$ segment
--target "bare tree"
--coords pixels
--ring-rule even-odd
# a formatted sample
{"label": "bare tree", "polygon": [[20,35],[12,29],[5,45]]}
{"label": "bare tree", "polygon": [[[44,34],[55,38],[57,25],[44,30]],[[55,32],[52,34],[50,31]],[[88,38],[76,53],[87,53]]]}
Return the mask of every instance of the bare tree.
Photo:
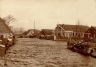
{"label": "bare tree", "polygon": [[8,25],[13,22],[17,20],[11,15],[9,15],[3,18],[5,21],[7,25]]}

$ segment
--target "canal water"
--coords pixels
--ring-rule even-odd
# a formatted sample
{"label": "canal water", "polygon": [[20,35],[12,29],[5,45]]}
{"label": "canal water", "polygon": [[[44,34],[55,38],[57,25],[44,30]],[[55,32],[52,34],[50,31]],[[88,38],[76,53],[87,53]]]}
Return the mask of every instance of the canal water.
{"label": "canal water", "polygon": [[75,52],[73,52],[67,49],[67,46],[66,42],[60,41],[55,41],[45,40],[35,39],[25,38],[21,38],[23,39],[18,39],[18,40],[16,44],[16,45],[11,48],[10,49],[7,54],[8,57],[7,58],[9,59],[7,63],[8,63],[8,66],[13,67],[96,67],[96,58],[91,57],[89,56],[85,56]]}

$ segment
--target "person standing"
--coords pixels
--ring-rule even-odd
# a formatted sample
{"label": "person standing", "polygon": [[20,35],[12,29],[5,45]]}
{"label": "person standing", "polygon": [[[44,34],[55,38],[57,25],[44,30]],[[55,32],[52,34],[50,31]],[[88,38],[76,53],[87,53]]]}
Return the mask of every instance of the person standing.
{"label": "person standing", "polygon": [[7,64],[6,54],[8,49],[8,39],[6,37],[5,39],[3,35],[1,35],[2,43],[4,45],[5,45],[4,57],[4,66],[8,65]]}

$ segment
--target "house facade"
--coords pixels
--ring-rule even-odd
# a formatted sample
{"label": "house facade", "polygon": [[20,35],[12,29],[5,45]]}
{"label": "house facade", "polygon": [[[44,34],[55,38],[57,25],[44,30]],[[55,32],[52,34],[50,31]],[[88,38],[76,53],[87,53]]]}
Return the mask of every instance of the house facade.
{"label": "house facade", "polygon": [[56,28],[55,29],[54,36],[54,40],[62,40],[66,39],[64,40],[71,38],[76,39],[80,39],[84,37],[85,32],[89,27],[88,26],[78,25],[71,25],[61,24],[57,24]]}

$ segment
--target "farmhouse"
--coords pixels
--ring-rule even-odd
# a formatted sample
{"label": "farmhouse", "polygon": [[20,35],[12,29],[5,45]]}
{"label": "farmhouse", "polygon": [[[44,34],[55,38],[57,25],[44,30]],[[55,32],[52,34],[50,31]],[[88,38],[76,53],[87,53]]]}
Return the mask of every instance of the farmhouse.
{"label": "farmhouse", "polygon": [[96,39],[96,27],[92,26],[85,32],[84,38],[89,40],[92,39]]}
{"label": "farmhouse", "polygon": [[80,25],[73,25],[61,24],[57,24],[56,28],[55,29],[55,33],[54,31],[55,34],[54,39],[57,40],[65,40],[69,38],[80,39],[82,39],[84,36],[85,31],[87,31],[89,27],[88,26]]}
{"label": "farmhouse", "polygon": [[44,39],[53,40],[54,38],[54,30],[50,29],[42,29],[40,32],[39,37],[40,39]]}
{"label": "farmhouse", "polygon": [[[0,19],[0,56],[4,56],[5,55],[5,51],[12,45],[13,45],[14,42],[15,44],[15,39],[11,40],[7,37],[9,37],[14,35],[10,28],[9,27],[5,22],[6,21],[1,18]],[[2,34],[4,37],[5,38],[2,38]],[[7,44],[7,46],[3,46],[6,45]],[[7,42],[7,40],[8,40],[8,41]]]}
{"label": "farmhouse", "polygon": [[24,37],[28,37],[33,38],[34,37],[38,37],[40,31],[36,29],[28,29],[30,30],[26,31],[22,34]]}

